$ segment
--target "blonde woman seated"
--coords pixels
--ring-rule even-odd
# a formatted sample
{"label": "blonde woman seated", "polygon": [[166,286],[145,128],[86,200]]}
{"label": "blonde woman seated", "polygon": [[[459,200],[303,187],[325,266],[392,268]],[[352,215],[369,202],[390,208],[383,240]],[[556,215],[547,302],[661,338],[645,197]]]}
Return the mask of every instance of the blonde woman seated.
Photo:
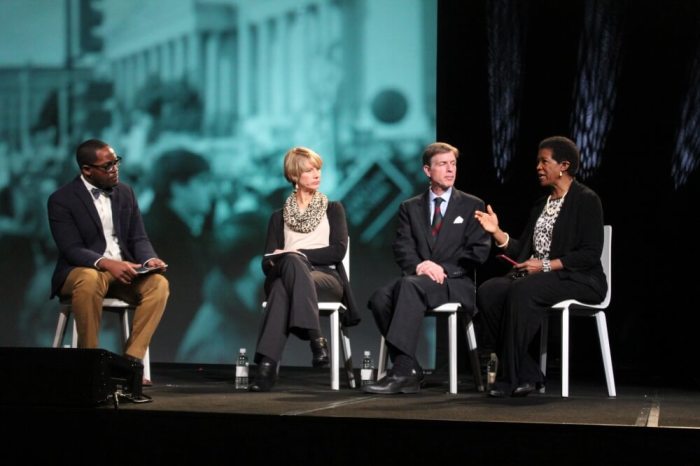
{"label": "blonde woman seated", "polygon": [[284,175],[294,188],[283,208],[273,213],[269,221],[265,250],[262,265],[266,277],[265,288],[267,304],[259,335],[255,357],[257,372],[249,390],[256,392],[269,391],[275,384],[278,365],[289,333],[310,342],[313,366],[323,368],[329,365],[328,345],[320,330],[318,302],[328,300],[344,302],[348,310],[342,317],[345,326],[354,325],[360,321],[342,262],[348,243],[348,232],[344,208],[339,202],[331,202],[318,190],[321,180],[322,159],[316,152],[304,147],[295,147],[287,152],[284,159]]}

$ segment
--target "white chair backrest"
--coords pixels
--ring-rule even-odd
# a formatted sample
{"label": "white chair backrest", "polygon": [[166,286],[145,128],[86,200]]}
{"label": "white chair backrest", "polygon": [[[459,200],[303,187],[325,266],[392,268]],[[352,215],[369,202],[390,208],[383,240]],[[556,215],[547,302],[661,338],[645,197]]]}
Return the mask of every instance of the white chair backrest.
{"label": "white chair backrest", "polygon": [[346,273],[348,281],[350,280],[350,239],[348,236],[348,240],[346,252],[344,257],[342,261],[342,263]]}
{"label": "white chair backrest", "polygon": [[609,305],[611,298],[612,281],[611,264],[611,254],[612,232],[612,225],[604,225],[604,243],[601,258],[602,265],[607,281],[608,287],[606,297],[600,306],[605,308]]}

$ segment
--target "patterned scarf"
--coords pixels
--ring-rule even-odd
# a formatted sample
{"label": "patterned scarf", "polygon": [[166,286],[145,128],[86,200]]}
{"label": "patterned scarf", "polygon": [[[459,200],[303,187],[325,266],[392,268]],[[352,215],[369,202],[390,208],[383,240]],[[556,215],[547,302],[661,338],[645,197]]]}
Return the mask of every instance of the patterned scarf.
{"label": "patterned scarf", "polygon": [[313,196],[310,203],[303,212],[300,211],[295,196],[296,190],[289,195],[285,202],[283,212],[283,218],[286,225],[292,230],[299,233],[308,233],[316,229],[326,212],[328,205],[328,198],[323,194],[317,191]]}

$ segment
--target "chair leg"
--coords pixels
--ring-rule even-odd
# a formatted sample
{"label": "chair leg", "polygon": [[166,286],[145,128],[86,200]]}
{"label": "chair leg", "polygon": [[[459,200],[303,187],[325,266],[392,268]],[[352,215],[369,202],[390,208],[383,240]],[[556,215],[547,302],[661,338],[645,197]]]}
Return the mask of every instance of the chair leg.
{"label": "chair leg", "polygon": [[120,310],[119,311],[120,317],[122,337],[123,346],[122,350],[124,350],[124,347],[129,338],[130,334],[128,312],[126,309]]}
{"label": "chair leg", "polygon": [[562,310],[562,337],[561,335],[562,343],[561,357],[562,361],[562,397],[569,397],[569,308],[567,307]]}
{"label": "chair leg", "polygon": [[331,386],[332,390],[339,390],[339,354],[340,346],[339,341],[340,337],[339,326],[339,314],[337,310],[330,314],[331,340],[331,365],[330,369],[331,375]]}
{"label": "chair leg", "polygon": [[377,380],[381,380],[386,375],[388,356],[388,350],[385,338],[384,336],[381,336],[380,343],[379,354],[377,370]]}
{"label": "chair leg", "polygon": [[448,316],[449,346],[449,393],[453,394],[457,394],[457,313],[453,312]]}
{"label": "chair leg", "polygon": [[341,325],[340,328],[340,332],[342,344],[344,359],[344,366],[346,374],[348,385],[351,388],[356,388],[356,385],[352,361],[352,354],[349,335],[348,331],[345,327]]}
{"label": "chair leg", "polygon": [[71,348],[77,348],[78,346],[78,336],[77,325],[74,316],[72,320],[73,324],[72,327]]}
{"label": "chair leg", "polygon": [[481,367],[478,355],[478,348],[474,329],[473,320],[466,316],[464,318],[469,320],[466,324],[466,337],[469,348],[469,357],[475,384],[476,392],[484,392],[485,388],[481,372]]}
{"label": "chair leg", "polygon": [[[543,375],[546,376],[547,368],[547,361],[548,339],[548,330],[549,316],[545,315],[542,321],[540,332],[540,369]],[[539,389],[540,393],[545,393],[545,387],[544,385]]]}
{"label": "chair leg", "polygon": [[52,347],[57,348],[61,347],[65,334],[67,326],[71,311],[70,306],[62,305],[61,308],[53,342]]}
{"label": "chair leg", "polygon": [[606,319],[604,311],[600,311],[595,314],[599,337],[606,378],[609,397],[616,397],[616,392],[611,353],[609,343]]}
{"label": "chair leg", "polygon": [[150,352],[149,348],[147,348],[143,361],[144,370],[143,374],[143,378],[149,381],[152,381],[151,375],[150,364]]}

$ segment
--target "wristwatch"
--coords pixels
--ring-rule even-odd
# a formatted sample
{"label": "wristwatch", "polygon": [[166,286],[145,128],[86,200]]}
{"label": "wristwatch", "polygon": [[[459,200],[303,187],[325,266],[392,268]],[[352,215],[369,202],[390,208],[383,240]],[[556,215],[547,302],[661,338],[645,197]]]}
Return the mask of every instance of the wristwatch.
{"label": "wristwatch", "polygon": [[549,259],[543,259],[542,262],[542,271],[545,272],[550,272],[551,270],[551,264]]}

